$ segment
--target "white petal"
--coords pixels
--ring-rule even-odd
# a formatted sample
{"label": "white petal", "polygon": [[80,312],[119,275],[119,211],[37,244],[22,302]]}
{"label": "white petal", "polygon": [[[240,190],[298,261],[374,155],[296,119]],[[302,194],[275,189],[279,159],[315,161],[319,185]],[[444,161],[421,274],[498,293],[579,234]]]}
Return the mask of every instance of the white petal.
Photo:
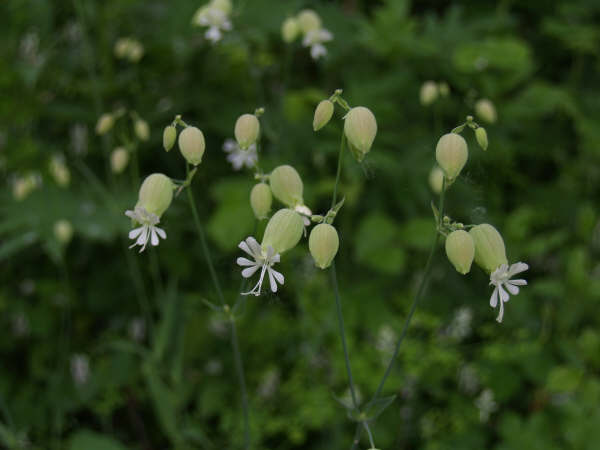
{"label": "white petal", "polygon": [[280,255],[281,254],[277,253],[270,258],[271,264],[279,263],[280,261]]}
{"label": "white petal", "polygon": [[498,288],[500,296],[500,300],[503,302],[507,302],[509,299],[509,295],[504,289],[502,284],[501,284],[497,286],[499,287]]}
{"label": "white petal", "polygon": [[498,296],[498,289],[499,288],[495,287],[491,296],[490,301],[490,305],[493,309],[494,308],[497,306]]}
{"label": "white petal", "polygon": [[141,228],[143,228],[141,233],[138,238],[136,242],[139,245],[145,245],[145,244],[148,240],[148,226],[144,226]]}
{"label": "white petal", "polygon": [[135,212],[131,210],[127,210],[125,213],[126,216],[134,220],[136,220],[136,216]]}
{"label": "white petal", "polygon": [[254,265],[254,266],[246,268],[247,269],[242,270],[242,275],[244,278],[248,278],[252,276],[260,267],[259,265]]}
{"label": "white petal", "polygon": [[284,283],[284,277],[281,273],[270,268],[269,269],[269,273],[272,274],[279,284],[283,285]]}
{"label": "white petal", "polygon": [[154,227],[154,229],[159,236],[163,239],[166,239],[167,236],[165,231],[162,229],[158,227]]}
{"label": "white petal", "polygon": [[505,283],[504,285],[506,289],[510,292],[511,295],[517,295],[519,292],[519,288],[509,283]]}
{"label": "white petal", "polygon": [[144,229],[144,226],[137,228],[130,231],[128,235],[129,239],[136,239]]}
{"label": "white petal", "polygon": [[152,228],[151,229],[151,244],[152,246],[156,246],[159,244],[159,240],[158,236],[154,227]]}
{"label": "white petal", "polygon": [[269,275],[270,287],[272,292],[277,292],[277,284],[272,272],[273,271],[269,269],[268,271]]}
{"label": "white petal", "polygon": [[242,257],[238,257],[236,261],[238,265],[243,266],[250,266],[257,265],[257,263],[246,258]]}
{"label": "white petal", "polygon": [[524,271],[528,270],[529,266],[525,263],[521,262],[517,262],[517,263],[511,265],[509,270],[508,271],[508,277],[510,278],[515,275]]}
{"label": "white petal", "polygon": [[255,257],[254,256],[246,241],[247,241],[246,239],[245,241],[241,241],[238,246],[239,248],[251,256]]}
{"label": "white petal", "polygon": [[507,283],[512,284],[518,286],[523,286],[528,284],[526,280],[522,279],[517,279],[515,280],[508,280]]}
{"label": "white petal", "polygon": [[246,239],[246,241],[248,244],[250,248],[253,253],[251,254],[254,256],[261,256],[262,252],[261,246],[260,245],[255,238],[251,236]]}

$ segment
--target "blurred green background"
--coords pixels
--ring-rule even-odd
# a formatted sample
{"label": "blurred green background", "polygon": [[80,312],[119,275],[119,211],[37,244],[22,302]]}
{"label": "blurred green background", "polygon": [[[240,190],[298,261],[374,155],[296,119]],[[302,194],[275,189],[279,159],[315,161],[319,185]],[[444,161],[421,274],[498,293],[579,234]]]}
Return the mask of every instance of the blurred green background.
{"label": "blurred green background", "polygon": [[[600,441],[600,264],[599,186],[600,178],[600,3],[594,0],[513,2],[368,0],[312,1],[233,0],[232,29],[214,46],[204,39],[204,29],[191,26],[191,16],[203,4],[189,1],[89,0],[8,0],[0,3],[0,190],[0,448],[87,449],[242,448],[243,430],[241,403],[226,319],[203,304],[216,299],[185,198],[177,198],[161,220],[169,239],[141,254],[127,249],[130,224],[122,212],[133,207],[142,178],[155,171],[184,179],[184,166],[176,148],[168,154],[162,148],[162,129],[178,114],[204,131],[208,147],[194,183],[195,195],[225,296],[233,302],[240,287],[237,243],[254,231],[255,224],[248,200],[253,174],[233,171],[221,149],[239,115],[264,105],[261,166],[266,172],[283,163],[295,166],[304,179],[306,203],[317,213],[327,212],[335,177],[342,114],[317,134],[311,128],[314,106],[340,87],[350,104],[370,107],[380,127],[373,148],[361,165],[346,154],[340,187],[346,201],[336,222],[341,242],[337,263],[354,377],[363,401],[375,392],[422,275],[434,225],[429,202],[435,197],[428,184],[437,139],[473,113],[476,101],[485,97],[495,104],[498,120],[486,126],[490,143],[487,153],[480,150],[469,132],[470,161],[446,198],[449,215],[463,223],[493,223],[505,238],[509,262],[528,261],[527,286],[507,304],[503,324],[496,323],[487,276],[478,268],[461,277],[438,250],[430,283],[384,392],[398,397],[371,426],[378,449],[597,449]],[[335,398],[348,398],[347,382],[328,273],[315,268],[304,241],[277,266],[287,279],[280,292],[250,299],[237,323],[249,394],[252,449],[350,449],[355,427]],[[280,30],[283,20],[307,7],[315,9],[334,36],[325,58],[315,62],[300,42],[284,44]],[[111,150],[131,139],[131,121],[126,118],[104,137],[94,133],[99,115],[122,108],[136,112],[150,124],[150,140],[139,142],[124,173],[111,172]],[[113,46],[122,37],[138,39],[144,50],[138,62],[116,57]],[[449,94],[423,106],[419,91],[426,80],[448,83]],[[369,448],[364,434],[359,448]]]}

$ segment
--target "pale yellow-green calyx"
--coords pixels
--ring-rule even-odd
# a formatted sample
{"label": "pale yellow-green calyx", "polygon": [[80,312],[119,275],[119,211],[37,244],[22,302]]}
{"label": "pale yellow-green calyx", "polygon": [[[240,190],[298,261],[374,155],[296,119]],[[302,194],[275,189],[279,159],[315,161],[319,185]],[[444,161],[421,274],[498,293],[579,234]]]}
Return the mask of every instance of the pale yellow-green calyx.
{"label": "pale yellow-green calyx", "polygon": [[137,206],[142,206],[147,212],[156,214],[159,218],[170,205],[172,200],[173,195],[174,185],[170,178],[163,174],[157,173],[148,176],[141,185],[139,192]]}
{"label": "pale yellow-green calyx", "polygon": [[112,152],[110,158],[111,168],[112,172],[118,174],[122,172],[126,167],[129,161],[129,154],[127,150],[123,147],[116,147]]}
{"label": "pale yellow-green calyx", "polygon": [[260,220],[267,218],[267,216],[271,209],[272,201],[272,195],[270,187],[265,183],[257,183],[252,189],[250,195],[250,203],[253,211],[256,218]]}
{"label": "pale yellow-green calyx", "polygon": [[271,245],[275,252],[280,254],[296,246],[302,236],[304,228],[303,220],[299,214],[290,209],[281,209],[274,214],[269,221],[265,230],[263,240],[261,245],[264,251]]}
{"label": "pale yellow-green calyx", "polygon": [[488,144],[488,140],[486,131],[483,127],[479,127],[475,129],[475,136],[478,143],[483,150],[487,150]]}
{"label": "pale yellow-green calyx", "polygon": [[59,243],[64,245],[68,244],[71,240],[73,235],[73,228],[71,224],[68,220],[64,219],[60,219],[54,223],[53,229],[55,237]]}
{"label": "pale yellow-green calyx", "polygon": [[177,131],[175,126],[171,125],[167,126],[166,126],[163,132],[163,147],[167,152],[170,151],[174,144],[177,136]]}
{"label": "pale yellow-green calyx", "polygon": [[253,114],[243,114],[237,119],[234,130],[235,137],[241,149],[245,150],[246,149],[257,141],[260,130],[260,125],[257,117]]}
{"label": "pale yellow-green calyx", "polygon": [[437,84],[433,81],[430,80],[423,83],[420,90],[420,101],[423,106],[427,106],[433,103],[438,97],[439,92],[439,88]]}
{"label": "pale yellow-green calyx", "polygon": [[458,272],[464,275],[470,271],[475,254],[475,245],[473,239],[469,233],[463,230],[456,230],[449,234],[446,239],[445,246],[446,254],[449,260]]}
{"label": "pale yellow-green calyx", "polygon": [[139,118],[134,121],[134,131],[137,137],[142,141],[146,141],[149,139],[150,135],[150,129],[148,123],[144,120]]}
{"label": "pale yellow-green calyx", "polygon": [[180,133],[178,141],[179,149],[187,162],[193,165],[197,165],[201,163],[205,148],[205,141],[204,136],[201,130],[195,127],[188,126]]}
{"label": "pale yellow-green calyx", "polygon": [[297,19],[292,17],[287,17],[284,21],[281,28],[282,39],[287,43],[293,42],[298,36],[301,31],[300,28],[299,23]]}
{"label": "pale yellow-green calyx", "polygon": [[436,147],[436,159],[439,165],[445,173],[447,178],[451,182],[458,176],[466,163],[468,158],[468,151],[467,144],[463,137],[454,133],[449,133],[442,136],[439,140]]}
{"label": "pale yellow-green calyx", "polygon": [[297,171],[291,165],[282,165],[273,170],[269,177],[269,181],[273,195],[280,201],[287,206],[292,207],[303,204],[303,183]]}
{"label": "pale yellow-green calyx", "polygon": [[333,103],[329,100],[322,100],[318,105],[315,110],[313,122],[313,127],[314,131],[317,131],[326,125],[330,120],[332,116],[334,111],[334,107]]}
{"label": "pale yellow-green calyx", "polygon": [[432,168],[430,172],[428,181],[431,188],[434,193],[440,194],[443,188],[444,172],[440,167],[436,165]]}
{"label": "pale yellow-green calyx", "polygon": [[481,224],[472,228],[469,232],[475,244],[475,262],[488,273],[493,273],[501,264],[508,264],[503,240],[499,232],[491,224]]}
{"label": "pale yellow-green calyx", "polygon": [[312,230],[309,237],[309,249],[317,267],[324,269],[330,266],[339,248],[339,239],[337,231],[331,224],[322,223],[315,226]]}
{"label": "pale yellow-green calyx", "polygon": [[322,24],[321,20],[318,14],[313,10],[309,9],[305,9],[298,14],[297,18],[301,32],[305,34],[311,31],[320,29]]}
{"label": "pale yellow-green calyx", "polygon": [[112,129],[114,125],[115,119],[113,115],[109,113],[103,113],[99,118],[97,122],[95,130],[98,135],[103,135]]}
{"label": "pale yellow-green calyx", "polygon": [[221,10],[225,15],[229,15],[232,11],[232,5],[231,0],[212,0],[210,4],[211,7]]}
{"label": "pale yellow-green calyx", "polygon": [[475,104],[475,112],[478,117],[485,122],[490,123],[494,123],[497,119],[497,115],[495,107],[493,103],[488,99],[479,99]]}
{"label": "pale yellow-green calyx", "polygon": [[375,117],[371,111],[365,107],[359,106],[352,109],[345,115],[344,132],[348,141],[362,156],[360,159],[369,152],[377,132],[377,125]]}

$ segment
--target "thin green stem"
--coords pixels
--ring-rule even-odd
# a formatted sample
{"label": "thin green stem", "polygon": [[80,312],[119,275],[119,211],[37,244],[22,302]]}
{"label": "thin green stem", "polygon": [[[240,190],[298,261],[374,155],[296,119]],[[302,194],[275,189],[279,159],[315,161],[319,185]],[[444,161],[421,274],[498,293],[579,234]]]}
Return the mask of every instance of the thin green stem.
{"label": "thin green stem", "polygon": [[375,446],[372,434],[369,427],[368,423],[365,421],[362,422],[362,423],[364,427],[367,432],[371,448],[371,449],[375,449]]}
{"label": "thin green stem", "polygon": [[[222,306],[225,306],[225,301],[218,279],[216,272],[214,268],[206,240],[205,234],[199,218],[191,186],[187,186],[187,194],[196,228],[199,236],[202,248],[212,281]],[[186,165],[187,172],[189,173],[189,166]]]}
{"label": "thin green stem", "polygon": [[242,396],[242,402],[244,422],[244,449],[250,449],[250,436],[249,413],[248,399],[243,364],[239,347],[239,342],[235,320],[232,316],[231,323],[231,336],[234,353],[235,365]]}
{"label": "thin green stem", "polygon": [[343,159],[343,152],[345,145],[345,135],[342,131],[342,137],[340,143],[336,176],[332,198],[331,209],[335,206],[337,199],[337,194],[338,186],[341,174],[342,163]]}

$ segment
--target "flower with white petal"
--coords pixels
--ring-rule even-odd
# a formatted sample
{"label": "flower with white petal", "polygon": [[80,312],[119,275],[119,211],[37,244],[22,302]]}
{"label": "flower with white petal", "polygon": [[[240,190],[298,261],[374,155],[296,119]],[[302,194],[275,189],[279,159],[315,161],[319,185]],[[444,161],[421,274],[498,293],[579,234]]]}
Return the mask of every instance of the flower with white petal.
{"label": "flower with white petal", "polygon": [[332,40],[333,36],[331,32],[323,28],[309,31],[305,34],[302,43],[304,47],[311,47],[311,57],[316,60],[326,55],[327,51],[323,44],[324,43]]}
{"label": "flower with white petal", "polygon": [[284,276],[272,268],[274,264],[280,262],[280,255],[273,250],[273,247],[269,246],[264,250],[254,237],[249,237],[240,243],[238,247],[252,257],[254,262],[244,257],[237,258],[237,264],[245,268],[241,271],[244,278],[249,278],[261,268],[261,271],[259,280],[253,289],[247,292],[241,294],[246,295],[252,294],[258,297],[261,293],[261,287],[266,272],[269,277],[270,287],[272,292],[277,292],[277,283],[284,285]]}
{"label": "flower with white petal", "polygon": [[150,241],[152,246],[157,246],[159,243],[159,237],[166,240],[166,232],[162,229],[156,226],[160,221],[159,217],[155,214],[149,212],[143,207],[137,206],[132,210],[127,210],[124,214],[142,226],[134,229],[129,232],[129,238],[137,240],[128,248],[131,248],[139,244],[141,247],[140,253],[145,250],[148,241]]}
{"label": "flower with white petal", "polygon": [[503,304],[509,301],[509,293],[516,296],[519,292],[519,286],[527,285],[527,281],[523,279],[512,280],[511,278],[517,274],[528,270],[529,266],[525,263],[521,262],[517,262],[509,267],[507,264],[501,264],[490,276],[490,285],[494,285],[494,290],[490,299],[490,306],[495,309],[499,302],[499,313],[497,319],[498,322],[502,322],[504,311]]}
{"label": "flower with white petal", "polygon": [[241,170],[244,166],[250,169],[255,167],[258,160],[257,149],[256,144],[252,144],[245,150],[241,149],[236,141],[232,139],[227,139],[224,143],[222,148],[227,154],[227,161],[231,163],[234,170]]}
{"label": "flower with white petal", "polygon": [[[294,209],[297,213],[299,213],[303,220],[304,226],[306,227],[310,225],[311,223],[312,211],[305,205],[296,205]],[[304,233],[306,236],[306,230],[305,228]]]}
{"label": "flower with white petal", "polygon": [[228,17],[228,14],[223,9],[213,5],[213,3],[199,9],[195,14],[192,20],[192,23],[197,26],[208,27],[208,29],[205,33],[205,38],[213,43],[213,44],[222,39],[222,31],[228,31],[232,29],[232,25]]}

